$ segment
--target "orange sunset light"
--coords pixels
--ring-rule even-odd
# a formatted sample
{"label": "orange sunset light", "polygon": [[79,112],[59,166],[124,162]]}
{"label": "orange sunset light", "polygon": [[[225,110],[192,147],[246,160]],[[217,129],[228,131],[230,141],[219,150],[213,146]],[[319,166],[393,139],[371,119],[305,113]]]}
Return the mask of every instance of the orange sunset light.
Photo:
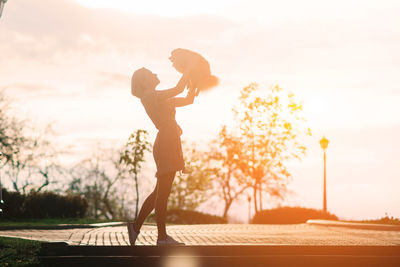
{"label": "orange sunset light", "polygon": [[[111,178],[118,172],[113,166],[134,131],[142,129],[150,146],[145,150],[137,180],[121,178],[113,187],[118,200],[125,205],[140,206],[155,185],[156,164],[151,151],[158,132],[136,90],[144,90],[143,80],[134,81],[133,72],[144,67],[156,91],[177,87],[176,120],[179,125],[173,131],[182,132],[183,150],[188,170],[202,174],[190,176],[197,190],[190,198],[182,195],[189,186],[176,187],[174,207],[182,205],[227,218],[232,222],[246,222],[259,211],[285,206],[323,209],[324,169],[324,153],[319,142],[324,135],[330,141],[326,152],[326,185],[327,211],[343,219],[374,219],[389,216],[400,217],[400,179],[398,170],[400,123],[400,59],[399,18],[400,5],[398,1],[327,1],[308,0],[263,1],[259,0],[199,1],[49,0],[7,0],[0,22],[0,90],[9,100],[7,112],[23,122],[27,117],[31,124],[25,131],[38,137],[42,132],[28,129],[45,129],[50,123],[54,132],[47,137],[61,153],[37,162],[35,166],[57,159],[57,165],[69,170],[81,171],[101,165]],[[170,60],[171,52],[178,48],[184,48],[202,55],[207,75],[218,77],[211,89],[193,93],[190,88],[195,79],[188,81],[181,78],[186,69],[178,69]],[[4,189],[23,188],[27,169],[17,172],[22,178],[13,179],[14,172],[3,169],[0,178]],[[63,192],[70,192],[75,171],[65,171],[70,177],[61,179]],[[24,189],[39,189],[43,177],[38,172]],[[125,155],[126,177],[133,177],[129,150]],[[205,196],[197,191],[212,191],[219,186],[227,190]],[[175,181],[188,182],[182,174],[178,174]],[[55,190],[58,184],[49,182],[48,189]],[[136,192],[140,192],[140,199],[136,201]],[[107,160],[100,155],[109,155]]]}

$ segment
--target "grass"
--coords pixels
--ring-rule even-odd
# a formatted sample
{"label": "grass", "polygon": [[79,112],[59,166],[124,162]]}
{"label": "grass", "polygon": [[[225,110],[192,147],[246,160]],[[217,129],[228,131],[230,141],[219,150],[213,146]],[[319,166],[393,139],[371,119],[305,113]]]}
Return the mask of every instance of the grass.
{"label": "grass", "polygon": [[7,266],[40,266],[40,263],[37,255],[38,255],[40,248],[40,242],[34,241],[15,238],[0,237],[0,267]]}
{"label": "grass", "polygon": [[88,218],[45,218],[41,219],[12,219],[14,220],[8,219],[0,219],[0,226],[48,226],[60,224],[87,224],[98,223],[111,222],[114,220],[103,220]]}

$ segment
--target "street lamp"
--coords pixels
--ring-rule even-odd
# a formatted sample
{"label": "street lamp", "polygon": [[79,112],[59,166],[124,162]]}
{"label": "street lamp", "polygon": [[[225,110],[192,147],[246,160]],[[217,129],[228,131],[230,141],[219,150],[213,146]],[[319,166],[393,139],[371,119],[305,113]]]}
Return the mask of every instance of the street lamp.
{"label": "street lamp", "polygon": [[[2,188],[1,179],[1,175],[0,178],[0,214],[4,213],[3,212],[3,209],[2,209],[4,202],[2,198]],[[0,154],[1,156],[1,151]]]}
{"label": "street lamp", "polygon": [[[2,206],[4,202],[2,198],[2,188],[1,179],[0,182],[0,215],[3,212],[2,207]],[[8,1],[6,0],[0,0],[0,18],[1,18],[5,3]],[[0,153],[1,155],[1,151]]]}
{"label": "street lamp", "polygon": [[323,188],[324,186],[323,193],[323,211],[326,212],[327,212],[327,205],[326,188],[326,149],[328,145],[329,141],[329,140],[325,138],[325,135],[320,141],[321,148],[323,149],[324,153],[324,181]]}
{"label": "street lamp", "polygon": [[3,212],[2,207],[4,203],[3,199],[2,198],[2,191],[1,180],[0,182],[0,214],[4,213]]}
{"label": "street lamp", "polygon": [[[2,205],[4,202],[2,198],[2,190],[1,175],[1,167],[0,169],[0,215],[3,212],[2,207]],[[0,153],[0,165],[1,163],[2,155],[3,155],[1,151]]]}
{"label": "street lamp", "polygon": [[[2,209],[4,202],[2,196],[2,192],[3,190],[1,180],[1,172],[0,173],[0,214],[4,213],[3,212],[3,209]],[[2,155],[1,151],[0,153],[0,157]],[[1,171],[1,168],[0,170]]]}
{"label": "street lamp", "polygon": [[0,19],[1,17],[5,3],[8,1],[6,0],[0,0]]}

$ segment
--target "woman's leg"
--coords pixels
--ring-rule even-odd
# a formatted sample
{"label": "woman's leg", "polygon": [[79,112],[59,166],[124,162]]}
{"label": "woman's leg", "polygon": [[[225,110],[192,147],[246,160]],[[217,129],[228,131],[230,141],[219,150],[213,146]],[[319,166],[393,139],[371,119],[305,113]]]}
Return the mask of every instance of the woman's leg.
{"label": "woman's leg", "polygon": [[161,176],[157,180],[157,191],[155,205],[155,210],[157,222],[158,234],[158,240],[164,240],[167,238],[165,222],[166,221],[166,217],[167,203],[175,175],[175,171]]}
{"label": "woman's leg", "polygon": [[152,193],[148,196],[144,202],[134,223],[134,229],[138,234],[145,220],[150,213],[151,213],[155,206],[155,203],[158,185],[156,184],[155,188]]}

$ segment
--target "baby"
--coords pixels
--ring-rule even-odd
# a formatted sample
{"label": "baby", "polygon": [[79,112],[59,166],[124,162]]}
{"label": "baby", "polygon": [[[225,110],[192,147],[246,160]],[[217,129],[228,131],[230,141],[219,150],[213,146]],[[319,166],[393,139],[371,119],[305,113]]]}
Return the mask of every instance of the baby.
{"label": "baby", "polygon": [[200,91],[203,91],[209,89],[218,85],[219,81],[217,77],[213,75],[211,75],[210,66],[207,60],[199,54],[187,49],[179,48],[172,51],[170,59],[173,64],[173,66],[178,72],[183,73],[186,69],[190,69],[189,82],[191,88],[196,88],[196,96],[198,96]]}

